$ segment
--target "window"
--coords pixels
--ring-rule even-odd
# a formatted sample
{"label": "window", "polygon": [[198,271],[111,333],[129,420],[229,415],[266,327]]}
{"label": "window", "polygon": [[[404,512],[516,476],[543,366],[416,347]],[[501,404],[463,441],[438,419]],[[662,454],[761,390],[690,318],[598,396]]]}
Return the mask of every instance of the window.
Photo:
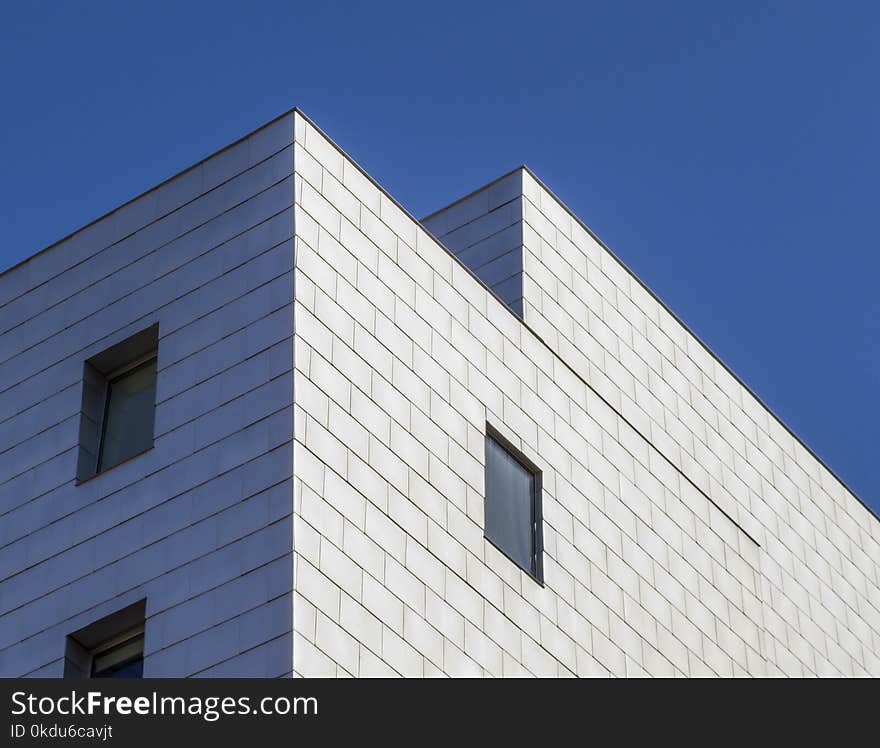
{"label": "window", "polygon": [[91,654],[91,677],[100,678],[139,678],[143,676],[143,661],[144,627],[140,625],[93,650]]}
{"label": "window", "polygon": [[499,435],[487,427],[485,481],[486,485],[485,506],[485,537],[520,567],[538,580],[542,580],[541,515],[540,497],[541,493],[541,472]]}
{"label": "window", "polygon": [[80,440],[77,473],[78,480],[84,480],[112,467],[152,447],[157,374],[158,325],[154,325],[88,359],[84,365],[82,402],[80,418]]}
{"label": "window", "polygon": [[144,635],[145,631],[145,599],[94,622],[67,637],[64,674],[64,678],[143,678]]}
{"label": "window", "polygon": [[108,380],[102,435],[96,471],[99,472],[147,449],[152,446],[156,384],[156,372],[157,358],[154,354],[146,360],[135,364]]}

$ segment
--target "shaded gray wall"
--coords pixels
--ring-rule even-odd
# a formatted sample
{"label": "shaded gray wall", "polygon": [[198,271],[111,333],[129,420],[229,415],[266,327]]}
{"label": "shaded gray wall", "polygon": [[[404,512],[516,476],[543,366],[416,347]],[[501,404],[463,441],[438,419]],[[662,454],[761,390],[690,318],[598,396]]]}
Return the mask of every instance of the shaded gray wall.
{"label": "shaded gray wall", "polygon": [[[145,676],[279,676],[291,672],[292,470],[293,116],[287,115],[0,276],[0,676],[58,676],[63,670],[65,635],[146,596]],[[160,325],[154,449],[77,486],[75,479],[84,360],[153,323]]]}
{"label": "shaded gray wall", "polygon": [[523,312],[522,251],[523,237],[522,170],[518,169],[473,193],[421,220],[422,225],[471,269],[498,296],[521,317]]}

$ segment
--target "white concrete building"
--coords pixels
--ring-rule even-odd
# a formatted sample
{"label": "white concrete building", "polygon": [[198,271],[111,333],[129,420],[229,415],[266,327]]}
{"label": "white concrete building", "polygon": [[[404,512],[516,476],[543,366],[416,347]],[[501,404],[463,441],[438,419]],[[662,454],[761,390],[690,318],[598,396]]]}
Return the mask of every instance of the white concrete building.
{"label": "white concrete building", "polygon": [[0,676],[311,676],[880,675],[880,522],[767,408],[524,167],[421,221],[414,219],[305,117],[295,110],[0,275]]}

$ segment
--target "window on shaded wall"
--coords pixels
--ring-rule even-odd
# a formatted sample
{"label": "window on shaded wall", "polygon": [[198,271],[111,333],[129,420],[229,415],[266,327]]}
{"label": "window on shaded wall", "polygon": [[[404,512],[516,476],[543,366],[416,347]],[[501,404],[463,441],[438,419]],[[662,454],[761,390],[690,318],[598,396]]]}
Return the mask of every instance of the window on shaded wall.
{"label": "window on shaded wall", "polygon": [[152,446],[156,380],[156,354],[135,363],[108,378],[104,419],[96,471],[103,470],[147,449]]}
{"label": "window on shaded wall", "polygon": [[84,480],[152,448],[157,374],[158,325],[154,325],[95,355],[84,363],[83,390],[80,418],[80,440],[77,471],[77,479]]}
{"label": "window on shaded wall", "polygon": [[541,481],[541,471],[490,427],[487,427],[485,446],[485,537],[513,561],[537,580],[542,582]]}
{"label": "window on shaded wall", "polygon": [[66,642],[64,678],[143,678],[143,665],[145,622],[145,599],[140,601],[94,622],[69,635]]}

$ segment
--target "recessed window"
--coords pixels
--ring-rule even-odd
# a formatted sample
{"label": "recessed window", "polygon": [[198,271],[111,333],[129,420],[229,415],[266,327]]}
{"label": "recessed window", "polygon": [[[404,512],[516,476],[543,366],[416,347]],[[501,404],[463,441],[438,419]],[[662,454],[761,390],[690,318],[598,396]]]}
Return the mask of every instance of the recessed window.
{"label": "recessed window", "polygon": [[142,678],[143,671],[144,626],[140,625],[103,644],[91,652],[91,677],[98,678]]}
{"label": "recessed window", "polygon": [[145,618],[145,600],[140,600],[132,605],[94,622],[68,636],[66,644],[64,678],[142,678],[143,673]]}
{"label": "recessed window", "polygon": [[154,325],[95,355],[84,363],[83,390],[80,423],[80,446],[76,478],[83,480],[93,476],[151,448],[153,444],[157,370],[158,326]]}
{"label": "recessed window", "polygon": [[149,358],[130,367],[108,379],[103,429],[97,467],[99,472],[149,448],[152,444],[153,436],[157,358],[153,353]]}
{"label": "recessed window", "polygon": [[542,577],[541,548],[541,473],[536,467],[499,435],[488,429],[485,443],[486,453],[485,480],[486,487],[485,504],[485,537],[524,570],[540,581]]}

